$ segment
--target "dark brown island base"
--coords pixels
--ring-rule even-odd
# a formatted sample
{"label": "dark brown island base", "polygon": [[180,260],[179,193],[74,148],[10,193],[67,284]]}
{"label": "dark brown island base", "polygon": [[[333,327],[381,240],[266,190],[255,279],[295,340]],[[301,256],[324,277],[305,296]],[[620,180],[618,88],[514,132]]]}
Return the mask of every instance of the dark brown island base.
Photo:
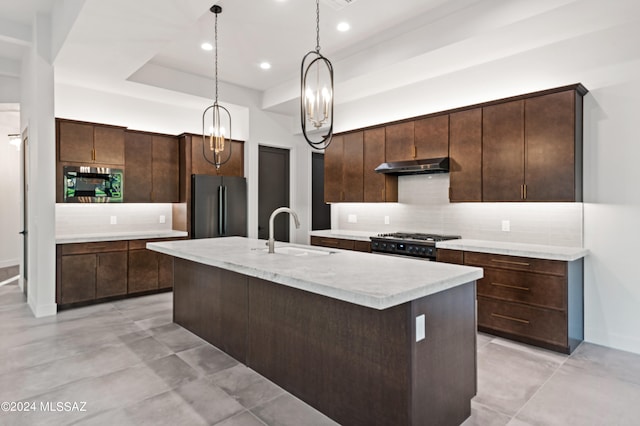
{"label": "dark brown island base", "polygon": [[[220,243],[219,239],[150,244],[149,248],[174,256],[174,322],[191,331],[343,425],[458,425],[470,416],[470,400],[476,393],[476,297],[475,278],[430,294],[384,308],[369,307],[325,295],[295,287],[305,271],[316,270],[328,280],[344,263],[372,264],[372,270],[388,267],[391,257],[335,250],[330,255],[301,258],[276,253],[270,255],[259,249],[265,242],[237,238],[253,245],[241,262],[235,263],[239,253]],[[401,279],[408,266],[421,269],[427,277],[436,263],[399,259],[397,276]],[[482,271],[476,268],[457,267],[468,276],[481,277]],[[204,261],[204,247],[209,256],[215,252],[216,262]],[[277,272],[288,266],[291,272],[287,278]],[[318,290],[322,287],[321,279],[314,283]],[[449,273],[454,265],[445,265]],[[188,243],[199,245],[191,250]],[[442,278],[442,270],[434,275]]]}

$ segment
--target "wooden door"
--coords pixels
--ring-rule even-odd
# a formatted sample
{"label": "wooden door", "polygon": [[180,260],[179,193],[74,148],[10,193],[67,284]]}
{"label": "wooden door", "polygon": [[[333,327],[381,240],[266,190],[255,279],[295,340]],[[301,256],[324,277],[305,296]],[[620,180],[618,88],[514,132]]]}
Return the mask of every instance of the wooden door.
{"label": "wooden door", "polygon": [[177,137],[170,136],[152,135],[152,199],[154,202],[169,203],[177,203],[179,200],[179,145]]}
{"label": "wooden door", "polygon": [[414,130],[414,121],[390,125],[385,127],[385,137],[386,141],[385,148],[385,157],[387,162],[393,162],[411,160],[415,159]]}
{"label": "wooden door", "polygon": [[58,121],[59,162],[89,163],[93,162],[93,140],[94,134],[93,125],[89,124],[63,121]]}
{"label": "wooden door", "polygon": [[146,291],[158,289],[158,258],[155,252],[144,249],[140,250],[130,250],[128,260],[128,294]]}
{"label": "wooden door", "polygon": [[95,299],[96,295],[96,267],[97,265],[96,254],[84,254],[78,255],[61,256],[60,294],[59,304],[64,304],[87,301]]}
{"label": "wooden door", "polygon": [[324,202],[324,186],[325,182],[324,175],[324,154],[317,152],[312,152],[312,209],[311,230],[323,230],[331,228],[331,213],[330,206]]}
{"label": "wooden door", "polygon": [[[258,238],[264,239],[268,238],[268,226],[270,216],[274,210],[280,207],[290,207],[289,193],[290,183],[290,172],[289,149],[259,146],[258,211]],[[290,238],[289,231],[292,220],[288,214],[279,214],[274,221],[274,236],[276,240],[288,242]]]}
{"label": "wooden door", "polygon": [[522,201],[524,184],[524,101],[514,101],[483,108],[483,146],[482,153],[483,201]]}
{"label": "wooden door", "polygon": [[115,165],[125,165],[124,153],[125,149],[125,132],[123,128],[111,127],[96,125],[94,128],[93,140],[94,156],[94,162],[102,164]]}
{"label": "wooden door", "polygon": [[363,190],[363,132],[361,131],[344,135],[343,160],[343,188],[344,196],[343,201],[348,202],[360,202],[364,201]]}
{"label": "wooden door", "polygon": [[127,251],[117,252],[101,253],[97,254],[96,285],[96,298],[124,295],[127,294]]}
{"label": "wooden door", "polygon": [[151,197],[152,189],[152,138],[150,134],[126,131],[125,136],[125,168],[124,191],[124,201],[128,203],[148,203],[152,201]]}
{"label": "wooden door", "polygon": [[344,137],[341,135],[333,137],[330,146],[325,149],[324,160],[324,201],[327,203],[342,201],[343,185],[343,159]]}
{"label": "wooden door", "polygon": [[477,202],[482,201],[482,108],[474,109],[450,114],[450,188],[449,197],[451,202]]}
{"label": "wooden door", "polygon": [[576,154],[575,131],[575,105],[576,93],[572,90],[526,99],[525,104],[525,122],[526,160],[525,167],[526,201],[576,201]]}
{"label": "wooden door", "polygon": [[393,202],[397,201],[397,176],[388,175],[374,172],[375,168],[385,161],[385,127],[364,130],[363,149],[363,170],[364,202]]}
{"label": "wooden door", "polygon": [[414,140],[416,154],[416,158],[420,159],[446,157],[449,155],[449,114],[422,119],[415,121]]}

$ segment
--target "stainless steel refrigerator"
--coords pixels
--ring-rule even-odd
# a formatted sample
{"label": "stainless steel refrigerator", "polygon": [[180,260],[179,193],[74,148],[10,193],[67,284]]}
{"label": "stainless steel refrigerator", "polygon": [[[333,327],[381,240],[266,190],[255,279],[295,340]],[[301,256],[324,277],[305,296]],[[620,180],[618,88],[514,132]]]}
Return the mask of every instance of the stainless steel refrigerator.
{"label": "stainless steel refrigerator", "polygon": [[208,238],[228,236],[247,236],[247,206],[246,179],[242,177],[199,175],[192,175],[191,196],[191,238]]}

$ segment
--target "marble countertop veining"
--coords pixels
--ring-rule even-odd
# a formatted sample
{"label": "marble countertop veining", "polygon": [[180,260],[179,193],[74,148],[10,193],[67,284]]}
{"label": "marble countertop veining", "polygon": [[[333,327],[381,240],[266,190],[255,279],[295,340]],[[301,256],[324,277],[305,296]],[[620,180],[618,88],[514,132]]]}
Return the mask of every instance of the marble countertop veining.
{"label": "marble countertop veining", "polygon": [[588,249],[577,247],[556,246],[532,244],[465,239],[459,239],[457,240],[449,240],[435,243],[437,248],[457,250],[524,257],[553,260],[572,261],[585,257],[588,253]]}
{"label": "marble countertop veining", "polygon": [[188,233],[183,231],[169,230],[160,230],[156,231],[146,231],[142,232],[138,231],[105,233],[106,232],[91,234],[56,234],[56,244],[80,243],[91,242],[114,241],[144,239],[187,237]]}
{"label": "marble countertop veining", "polygon": [[[385,309],[483,278],[482,268],[471,267],[391,256],[276,242],[276,253],[270,255],[266,251],[265,241],[240,237],[219,238],[148,243],[146,248],[180,258],[224,269],[352,303],[376,309]],[[278,248],[295,247],[332,253],[328,255],[295,256],[278,253]]]}

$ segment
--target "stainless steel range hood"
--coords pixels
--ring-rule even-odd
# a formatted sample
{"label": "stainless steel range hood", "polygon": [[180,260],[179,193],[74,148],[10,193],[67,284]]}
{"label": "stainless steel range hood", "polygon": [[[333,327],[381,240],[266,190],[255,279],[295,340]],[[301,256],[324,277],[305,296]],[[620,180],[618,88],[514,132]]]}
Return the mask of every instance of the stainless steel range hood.
{"label": "stainless steel range hood", "polygon": [[375,170],[376,172],[380,173],[400,175],[421,174],[446,173],[449,172],[449,157],[438,157],[440,158],[421,159],[395,162],[389,162],[380,164]]}

